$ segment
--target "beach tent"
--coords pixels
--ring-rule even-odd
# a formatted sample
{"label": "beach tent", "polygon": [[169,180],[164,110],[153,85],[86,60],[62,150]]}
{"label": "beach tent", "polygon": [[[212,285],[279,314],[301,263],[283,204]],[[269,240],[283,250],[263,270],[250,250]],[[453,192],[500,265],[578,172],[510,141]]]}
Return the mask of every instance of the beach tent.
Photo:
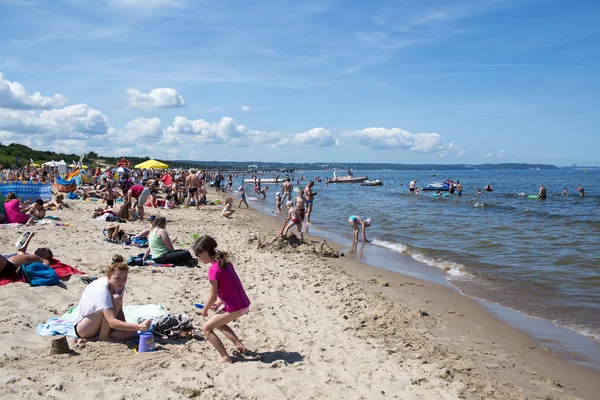
{"label": "beach tent", "polygon": [[57,170],[58,168],[59,173],[67,173],[68,169],[67,163],[63,160],[62,160],[56,163]]}
{"label": "beach tent", "polygon": [[163,169],[168,168],[168,165],[158,161],[152,159],[147,161],[146,161],[135,166],[135,168],[144,169]]}
{"label": "beach tent", "polygon": [[42,164],[44,166],[50,166],[55,167],[57,166],[57,162],[53,160]]}

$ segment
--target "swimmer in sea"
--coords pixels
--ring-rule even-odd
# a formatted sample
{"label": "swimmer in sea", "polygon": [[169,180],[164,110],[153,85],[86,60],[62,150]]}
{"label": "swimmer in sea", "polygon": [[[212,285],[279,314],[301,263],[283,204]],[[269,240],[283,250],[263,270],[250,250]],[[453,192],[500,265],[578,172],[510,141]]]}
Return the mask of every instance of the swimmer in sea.
{"label": "swimmer in sea", "polygon": [[537,196],[540,199],[546,199],[546,190],[542,183],[541,185],[540,183],[540,188],[539,192]]}
{"label": "swimmer in sea", "polygon": [[359,216],[353,215],[348,218],[349,223],[353,228],[353,241],[358,241],[359,232],[362,228],[362,237],[364,242],[369,242],[366,237],[366,233],[365,229],[371,226],[372,221],[371,218],[367,218],[363,221]]}
{"label": "swimmer in sea", "polygon": [[490,183],[488,183],[484,188],[485,191],[493,191],[494,189],[492,188]]}
{"label": "swimmer in sea", "polygon": [[570,195],[569,194],[566,188],[565,188],[562,193],[563,197],[564,196]]}
{"label": "swimmer in sea", "polygon": [[577,191],[580,192],[581,197],[584,197],[584,188],[582,187],[578,184]]}

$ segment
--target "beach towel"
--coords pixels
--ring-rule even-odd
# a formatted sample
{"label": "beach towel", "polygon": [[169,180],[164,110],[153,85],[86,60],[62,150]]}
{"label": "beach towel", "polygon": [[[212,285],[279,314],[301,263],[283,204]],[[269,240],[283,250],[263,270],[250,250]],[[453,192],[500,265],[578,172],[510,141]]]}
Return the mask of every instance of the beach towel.
{"label": "beach towel", "polygon": [[[74,323],[78,316],[78,306],[73,306],[60,317],[50,317],[46,323],[41,323],[37,325],[37,334],[43,336],[65,335],[72,337],[77,337],[74,330]],[[145,305],[132,305],[124,306],[123,309],[126,321],[132,323],[139,323],[147,319],[151,320],[166,314],[162,305],[158,304],[149,304]]]}

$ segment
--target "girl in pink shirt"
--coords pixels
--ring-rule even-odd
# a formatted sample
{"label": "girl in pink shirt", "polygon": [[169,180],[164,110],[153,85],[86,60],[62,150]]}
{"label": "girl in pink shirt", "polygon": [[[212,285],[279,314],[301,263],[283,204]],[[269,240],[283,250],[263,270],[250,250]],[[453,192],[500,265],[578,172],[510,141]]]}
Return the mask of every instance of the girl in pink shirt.
{"label": "girl in pink shirt", "polygon": [[205,234],[194,243],[193,248],[196,255],[203,264],[211,264],[208,273],[210,284],[210,293],[202,311],[202,316],[207,317],[209,308],[217,310],[223,304],[223,309],[217,312],[203,325],[202,329],[205,336],[221,355],[219,362],[228,363],[233,363],[221,340],[213,331],[217,329],[233,342],[237,350],[241,353],[245,353],[246,348],[227,324],[247,313],[249,309],[250,303],[238,276],[233,266],[229,261],[229,255],[218,250],[216,240]]}

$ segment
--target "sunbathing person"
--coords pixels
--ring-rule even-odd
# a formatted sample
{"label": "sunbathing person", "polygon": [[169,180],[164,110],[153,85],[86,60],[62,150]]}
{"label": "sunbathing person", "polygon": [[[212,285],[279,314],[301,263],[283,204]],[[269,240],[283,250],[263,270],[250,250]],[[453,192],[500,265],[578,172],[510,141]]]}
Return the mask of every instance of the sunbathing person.
{"label": "sunbathing person", "polygon": [[190,266],[191,267],[196,265],[197,261],[192,256],[190,252],[186,250],[175,250],[171,240],[166,229],[166,217],[156,217],[152,224],[149,235],[149,246],[144,255],[142,260],[146,260],[151,253],[152,255],[153,261],[160,264],[169,264]]}
{"label": "sunbathing person", "polygon": [[119,224],[114,224],[103,230],[105,232],[106,238],[109,241],[117,243],[124,242],[129,243],[135,238],[147,238],[150,232],[150,228],[148,228],[143,231],[139,233],[127,233],[122,230],[121,229]]}
{"label": "sunbathing person", "polygon": [[18,252],[16,255],[6,258],[0,255],[0,276],[11,276],[18,272],[21,266],[30,264],[36,262],[40,262],[50,267],[53,254],[51,250],[47,248],[40,248],[36,250],[34,254],[27,254],[26,252],[27,248],[35,233],[30,232],[26,232],[21,238],[18,243]]}
{"label": "sunbathing person", "polygon": [[124,341],[135,338],[138,331],[146,331],[150,329],[151,322],[147,319],[140,324],[126,322],[122,308],[129,268],[120,255],[114,255],[111,264],[106,271],[106,277],[100,278],[94,281],[87,286],[82,295],[78,308],[78,317],[74,326],[76,335],[81,339],[88,339],[110,341]]}
{"label": "sunbathing person", "polygon": [[51,200],[45,203],[44,205],[45,209],[52,209],[53,206],[56,209],[62,209],[65,207],[69,208],[67,204],[63,202],[64,200],[64,195],[62,194],[57,194],[55,200]]}

